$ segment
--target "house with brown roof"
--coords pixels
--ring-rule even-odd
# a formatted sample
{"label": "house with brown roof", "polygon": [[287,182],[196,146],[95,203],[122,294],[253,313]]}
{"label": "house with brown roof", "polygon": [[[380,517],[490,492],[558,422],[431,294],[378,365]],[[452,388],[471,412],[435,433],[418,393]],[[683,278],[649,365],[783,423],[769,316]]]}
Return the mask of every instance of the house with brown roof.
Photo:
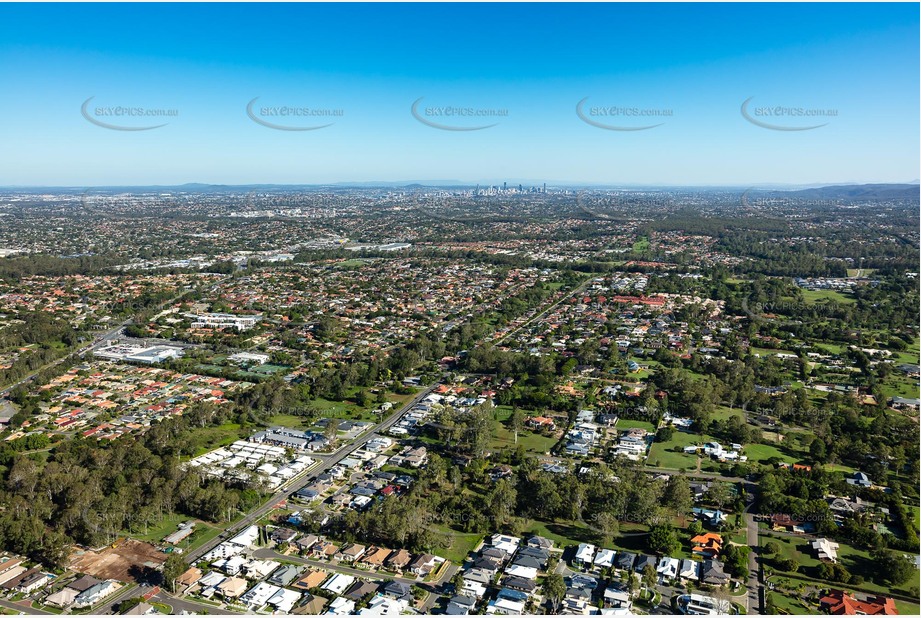
{"label": "house with brown roof", "polygon": [[428,554],[422,554],[415,559],[409,566],[410,571],[419,576],[423,576],[428,574],[435,568],[436,564],[435,556]]}
{"label": "house with brown roof", "polygon": [[329,574],[324,571],[316,569],[312,569],[305,572],[297,581],[292,584],[292,587],[303,590],[308,590],[319,587],[327,578]]}
{"label": "house with brown roof", "polygon": [[361,562],[376,567],[382,567],[393,551],[385,548],[371,547],[361,559]]}
{"label": "house with brown roof", "polygon": [[243,594],[249,586],[246,579],[235,577],[228,577],[217,586],[217,590],[224,598],[236,598]]}
{"label": "house with brown roof", "polygon": [[357,602],[366,597],[377,592],[379,588],[379,583],[362,580],[358,580],[342,595],[346,598],[353,600]]}
{"label": "house with brown roof", "polygon": [[193,566],[186,570],[181,576],[176,579],[176,584],[179,586],[185,586],[187,587],[192,585],[201,579],[203,575],[201,569]]}
{"label": "house with brown roof", "polygon": [[366,546],[359,544],[353,543],[344,547],[334,556],[341,561],[349,562],[353,562],[359,559],[366,551]]}
{"label": "house with brown roof", "polygon": [[12,578],[0,584],[0,588],[7,590],[12,590],[17,588],[22,581],[36,573],[40,572],[39,567],[33,567]]}
{"label": "house with brown roof", "polygon": [[314,545],[310,552],[317,557],[324,557],[328,558],[334,555],[338,552],[338,546],[329,541],[321,541]]}
{"label": "house with brown roof", "polygon": [[308,595],[310,596],[309,600],[301,604],[292,610],[292,614],[299,615],[318,615],[322,613],[327,603],[327,599],[321,596]]}
{"label": "house with brown roof", "polygon": [[391,568],[402,571],[404,569],[409,565],[412,560],[412,556],[406,549],[399,549],[392,554],[386,561],[386,565]]}

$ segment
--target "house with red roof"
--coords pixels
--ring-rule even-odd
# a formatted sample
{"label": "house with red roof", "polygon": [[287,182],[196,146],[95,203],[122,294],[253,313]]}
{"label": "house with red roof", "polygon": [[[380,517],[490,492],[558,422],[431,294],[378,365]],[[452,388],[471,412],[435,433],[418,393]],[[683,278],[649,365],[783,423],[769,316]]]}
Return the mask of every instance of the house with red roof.
{"label": "house with red roof", "polygon": [[865,600],[860,600],[842,590],[831,589],[825,596],[820,599],[820,607],[832,615],[898,615],[894,600],[880,595],[872,596],[867,596]]}

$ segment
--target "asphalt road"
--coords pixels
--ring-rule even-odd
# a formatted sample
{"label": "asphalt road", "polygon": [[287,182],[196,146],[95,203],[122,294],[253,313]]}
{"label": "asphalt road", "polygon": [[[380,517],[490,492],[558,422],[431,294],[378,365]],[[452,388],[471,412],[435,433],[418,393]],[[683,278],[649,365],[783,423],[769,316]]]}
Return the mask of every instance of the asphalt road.
{"label": "asphalt road", "polygon": [[52,612],[36,609],[30,606],[31,600],[24,605],[9,601],[5,600],[0,600],[0,607],[13,610],[17,612],[21,612],[26,614],[43,615],[53,615]]}

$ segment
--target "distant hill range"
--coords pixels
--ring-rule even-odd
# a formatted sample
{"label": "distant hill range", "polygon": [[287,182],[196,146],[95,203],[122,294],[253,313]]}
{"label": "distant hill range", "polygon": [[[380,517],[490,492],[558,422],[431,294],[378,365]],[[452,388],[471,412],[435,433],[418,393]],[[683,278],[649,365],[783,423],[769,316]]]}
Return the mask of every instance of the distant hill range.
{"label": "distant hill range", "polygon": [[820,187],[790,191],[764,191],[763,193],[787,197],[795,197],[803,199],[838,199],[851,201],[858,200],[900,200],[913,199],[918,200],[921,193],[921,187],[917,184],[865,184],[861,185],[841,185]]}

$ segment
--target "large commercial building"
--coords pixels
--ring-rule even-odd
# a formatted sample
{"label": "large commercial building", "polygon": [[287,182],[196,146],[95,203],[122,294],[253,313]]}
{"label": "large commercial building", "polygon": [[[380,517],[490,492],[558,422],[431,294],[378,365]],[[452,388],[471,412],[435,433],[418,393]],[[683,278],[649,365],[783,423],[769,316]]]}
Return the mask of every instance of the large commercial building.
{"label": "large commercial building", "polygon": [[186,317],[192,319],[192,328],[234,328],[240,331],[248,330],[254,327],[263,318],[262,314],[246,315],[236,315],[220,313],[208,313],[204,314],[186,314]]}

